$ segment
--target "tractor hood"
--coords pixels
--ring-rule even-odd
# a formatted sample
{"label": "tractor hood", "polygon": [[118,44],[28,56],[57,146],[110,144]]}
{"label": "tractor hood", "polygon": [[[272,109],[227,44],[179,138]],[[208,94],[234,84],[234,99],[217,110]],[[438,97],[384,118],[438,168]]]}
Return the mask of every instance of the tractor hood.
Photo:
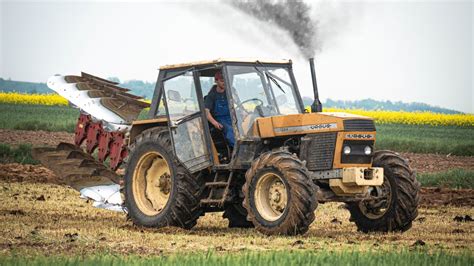
{"label": "tractor hood", "polygon": [[375,131],[374,123],[372,118],[358,115],[336,112],[320,112],[318,113],[310,113],[258,118],[255,124],[254,133],[263,138],[275,137],[282,136],[307,134],[323,132],[352,131],[364,132]]}

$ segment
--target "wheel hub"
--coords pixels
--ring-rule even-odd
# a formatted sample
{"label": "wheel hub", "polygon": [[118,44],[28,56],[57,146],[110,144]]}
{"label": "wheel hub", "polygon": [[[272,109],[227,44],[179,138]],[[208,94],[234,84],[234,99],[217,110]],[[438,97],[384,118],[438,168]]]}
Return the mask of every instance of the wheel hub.
{"label": "wheel hub", "polygon": [[288,197],[287,190],[285,185],[281,177],[275,173],[271,172],[272,173],[267,173],[261,176],[256,185],[255,192],[255,202],[256,208],[259,214],[266,220],[271,221],[275,221],[279,219],[283,214],[287,205]]}
{"label": "wheel hub", "polygon": [[286,197],[286,192],[284,185],[281,182],[277,181],[271,185],[269,192],[269,198],[270,204],[273,210],[277,212],[282,213],[284,210],[286,203],[286,198],[284,200],[284,193]]}
{"label": "wheel hub", "polygon": [[139,209],[145,214],[151,216],[159,214],[165,207],[169,199],[172,183],[169,166],[163,156],[157,152],[149,152],[140,158],[135,168],[133,180],[133,191],[135,201]]}

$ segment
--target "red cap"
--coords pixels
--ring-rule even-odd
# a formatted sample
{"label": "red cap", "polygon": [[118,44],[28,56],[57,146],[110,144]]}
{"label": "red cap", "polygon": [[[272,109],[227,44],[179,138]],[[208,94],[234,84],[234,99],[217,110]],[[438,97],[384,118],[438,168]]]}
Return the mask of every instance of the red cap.
{"label": "red cap", "polygon": [[223,80],[223,77],[221,71],[217,71],[219,72],[216,72],[215,76],[215,80]]}

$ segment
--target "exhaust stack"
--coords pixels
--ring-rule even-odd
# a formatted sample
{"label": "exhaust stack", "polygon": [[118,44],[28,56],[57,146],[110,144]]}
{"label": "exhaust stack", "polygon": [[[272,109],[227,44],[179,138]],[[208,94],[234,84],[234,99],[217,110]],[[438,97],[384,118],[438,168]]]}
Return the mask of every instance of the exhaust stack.
{"label": "exhaust stack", "polygon": [[314,64],[314,58],[310,58],[309,60],[311,72],[313,86],[314,98],[313,104],[311,106],[311,112],[322,112],[322,105],[319,99],[318,89],[317,84],[315,69]]}

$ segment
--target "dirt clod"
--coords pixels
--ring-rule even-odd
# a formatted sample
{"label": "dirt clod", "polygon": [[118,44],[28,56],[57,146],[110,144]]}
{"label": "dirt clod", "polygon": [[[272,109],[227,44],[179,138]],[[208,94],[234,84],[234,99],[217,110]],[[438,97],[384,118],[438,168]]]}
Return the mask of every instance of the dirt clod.
{"label": "dirt clod", "polygon": [[79,236],[77,232],[73,233],[67,233],[63,236],[67,239],[68,242],[74,242],[78,239],[78,235]]}
{"label": "dirt clod", "polygon": [[473,220],[471,216],[469,215],[465,215],[464,218],[461,214],[460,216],[456,216],[452,219],[456,222],[472,222]]}
{"label": "dirt clod", "polygon": [[418,221],[420,223],[422,223],[426,221],[426,217],[420,217],[415,220]]}
{"label": "dirt clod", "polygon": [[26,213],[22,210],[13,210],[9,212],[11,213],[9,214],[16,215],[25,215]]}
{"label": "dirt clod", "polygon": [[422,240],[418,240],[412,244],[412,247],[420,246],[424,246],[427,244]]}
{"label": "dirt clod", "polygon": [[291,246],[303,245],[304,243],[305,242],[301,240],[297,240],[291,244],[293,245]]}
{"label": "dirt clod", "polygon": [[41,195],[35,199],[38,201],[45,201],[46,200],[44,196],[45,195]]}

